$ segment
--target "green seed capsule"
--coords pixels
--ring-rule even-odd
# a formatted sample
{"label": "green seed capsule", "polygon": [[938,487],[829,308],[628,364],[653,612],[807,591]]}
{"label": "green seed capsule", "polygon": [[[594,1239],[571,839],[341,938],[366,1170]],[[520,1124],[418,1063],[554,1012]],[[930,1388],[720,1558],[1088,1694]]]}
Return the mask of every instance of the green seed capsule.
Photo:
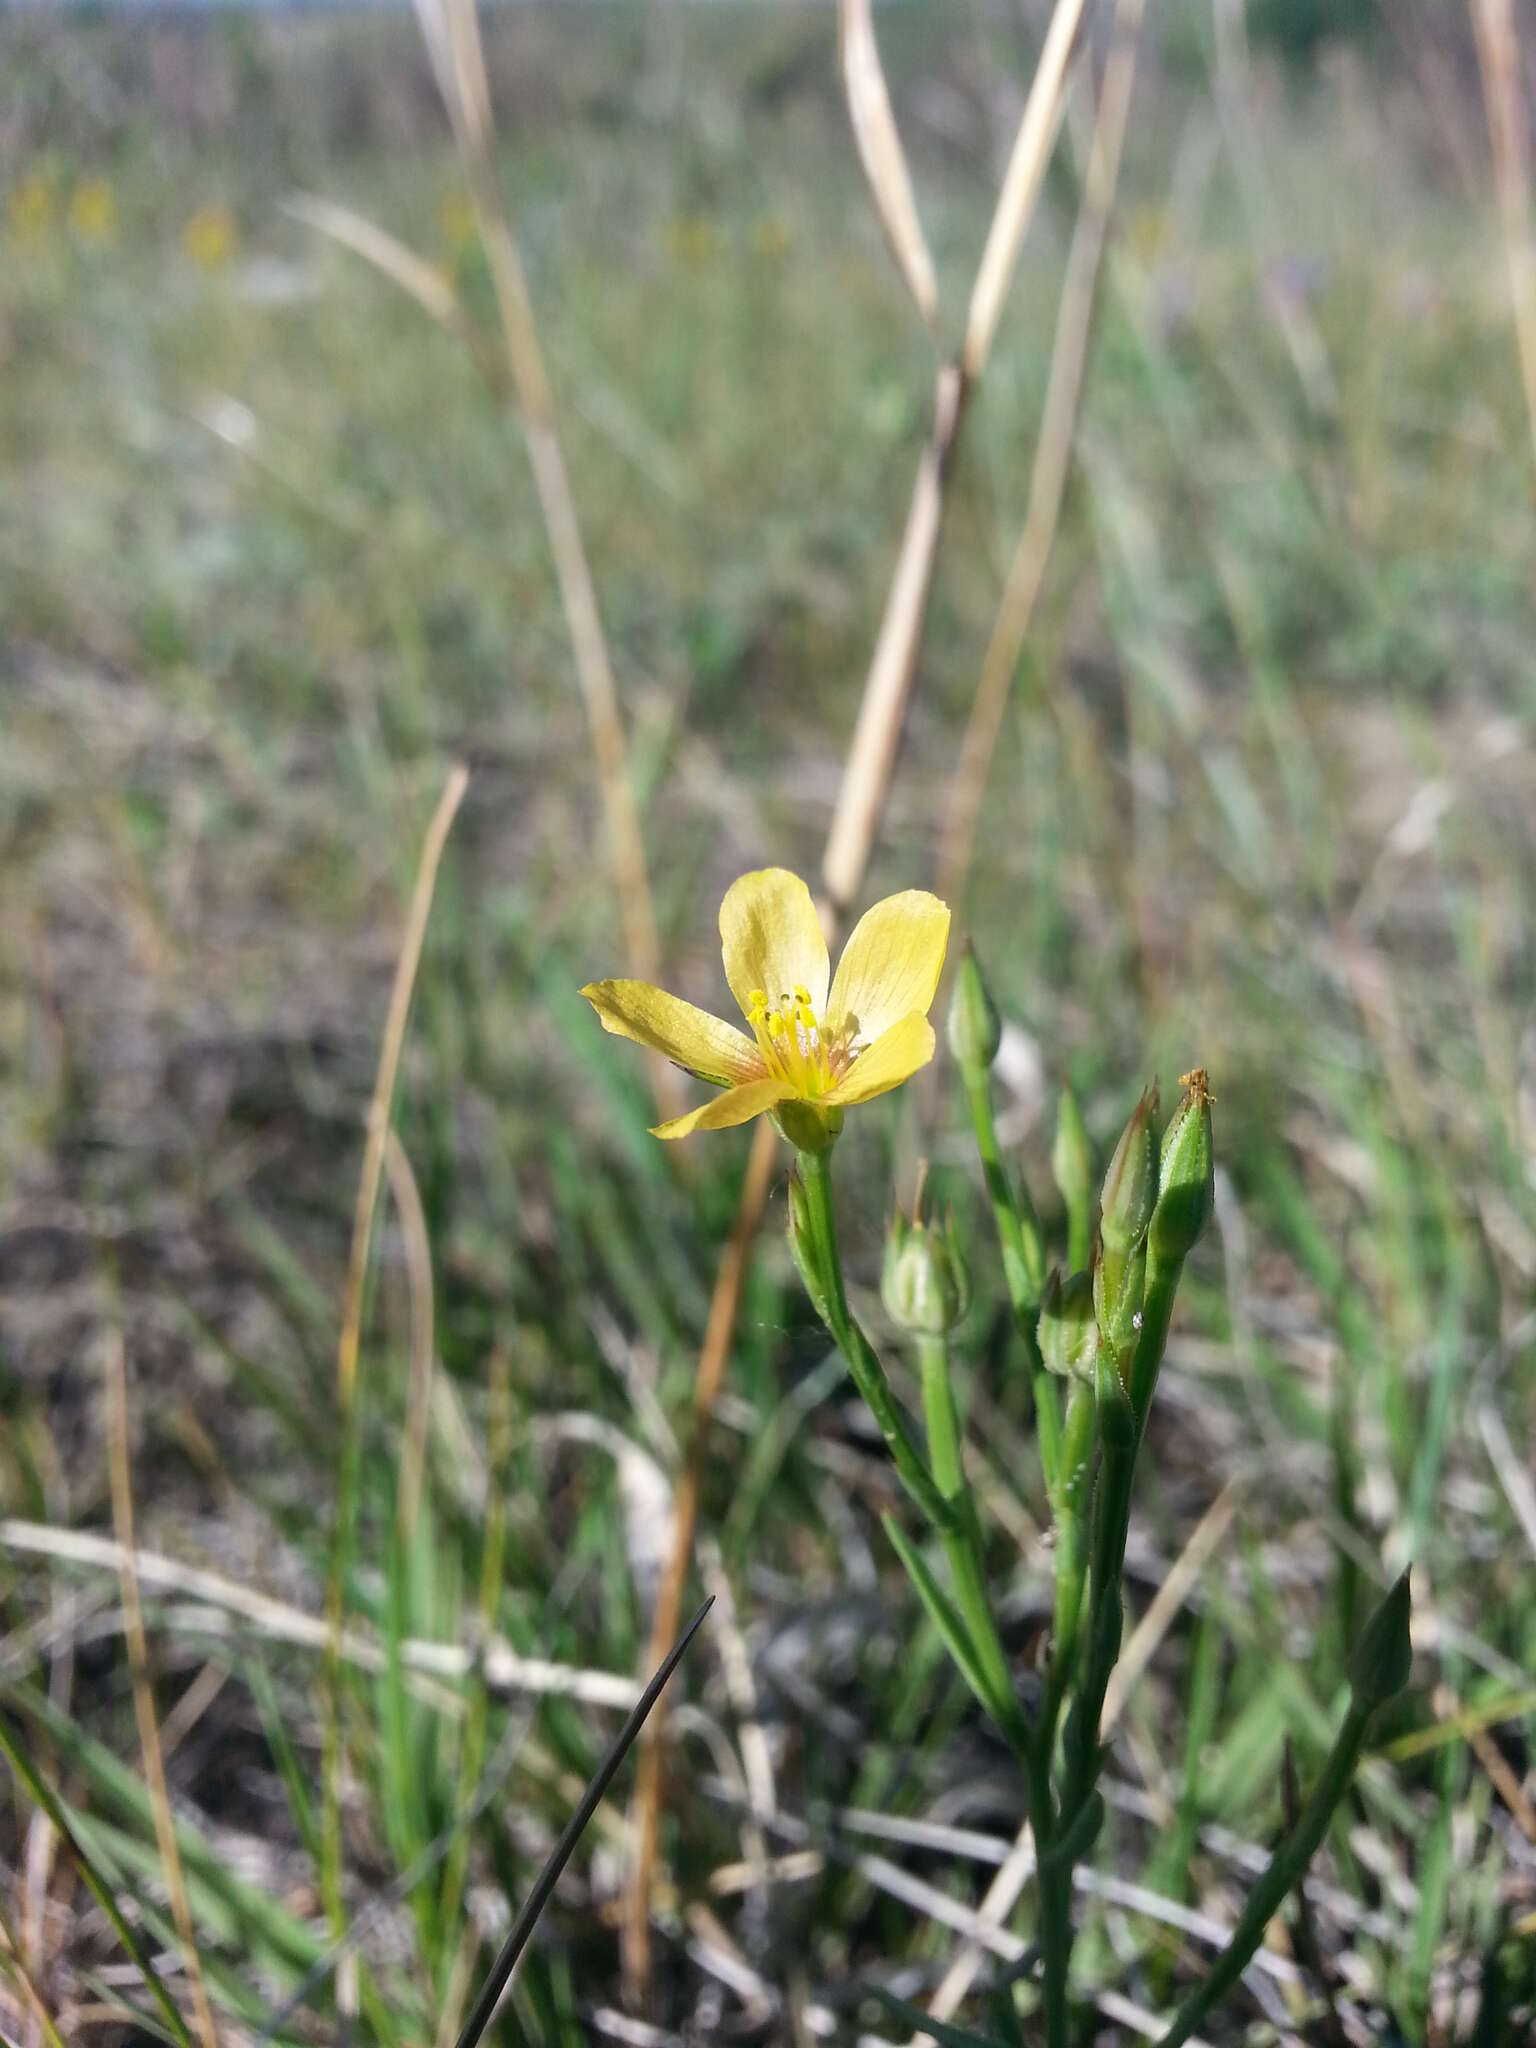
{"label": "green seed capsule", "polygon": [[1164,1265],[1184,1260],[1207,1226],[1214,1208],[1214,1141],[1207,1073],[1197,1068],[1183,1077],[1185,1093],[1164,1134],[1161,1151],[1160,1190],[1149,1228],[1149,1241],[1154,1257]]}
{"label": "green seed capsule", "polygon": [[1038,1340],[1043,1363],[1055,1374],[1070,1375],[1092,1386],[1100,1338],[1094,1302],[1093,1279],[1089,1272],[1074,1273],[1063,1283],[1058,1271],[1053,1269],[1043,1293],[1038,1328]]}
{"label": "green seed capsule", "polygon": [[971,1278],[956,1236],[952,1214],[941,1228],[936,1222],[908,1221],[897,1211],[888,1228],[882,1272],[882,1302],[896,1326],[914,1335],[943,1336],[962,1320],[971,1302]]}
{"label": "green seed capsule", "polygon": [[1158,1093],[1155,1083],[1141,1097],[1118,1142],[1105,1175],[1101,1197],[1101,1236],[1106,1252],[1127,1254],[1146,1230],[1158,1197],[1158,1157],[1153,1128],[1158,1108]]}
{"label": "green seed capsule", "polygon": [[968,942],[962,953],[954,984],[947,1019],[947,1037],[952,1054],[962,1067],[989,1069],[996,1057],[1002,1034],[1001,1020],[983,979],[971,947]]}

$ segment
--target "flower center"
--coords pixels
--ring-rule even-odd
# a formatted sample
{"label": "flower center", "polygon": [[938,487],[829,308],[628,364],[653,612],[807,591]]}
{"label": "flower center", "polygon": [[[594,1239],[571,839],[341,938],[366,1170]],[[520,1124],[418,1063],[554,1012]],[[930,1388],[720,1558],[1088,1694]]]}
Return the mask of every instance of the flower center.
{"label": "flower center", "polygon": [[783,993],[771,1008],[765,991],[755,990],[750,994],[748,1018],[769,1076],[786,1080],[801,1097],[816,1098],[828,1090],[848,1065],[852,1050],[851,1034],[827,1034],[806,989],[798,984],[792,993]]}

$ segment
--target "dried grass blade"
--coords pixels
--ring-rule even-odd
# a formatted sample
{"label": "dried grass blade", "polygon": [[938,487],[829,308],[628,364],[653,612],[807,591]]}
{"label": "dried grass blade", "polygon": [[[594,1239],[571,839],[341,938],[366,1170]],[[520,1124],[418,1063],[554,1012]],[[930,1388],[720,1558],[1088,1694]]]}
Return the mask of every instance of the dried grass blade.
{"label": "dried grass blade", "polygon": [[1075,439],[1103,258],[1118,179],[1136,66],[1143,0],[1121,0],[1098,105],[1083,192],[1059,305],[1046,395],[1034,458],[1026,519],[996,614],[946,806],[939,858],[939,893],[952,902],[959,893],[973,853],[983,794],[1012,684],[1025,645],[1056,538]]}
{"label": "dried grass blade", "polygon": [[986,364],[1022,242],[1032,216],[1064,111],[1064,83],[1069,60],[1081,25],[1086,0],[1057,0],[1036,70],[972,292],[963,353],[963,366],[968,379],[979,377]]}
{"label": "dried grass blade", "polygon": [[1472,0],[1479,58],[1493,150],[1517,338],[1533,448],[1536,452],[1536,248],[1533,244],[1529,142],[1520,74],[1520,54],[1514,20],[1513,0]]}
{"label": "dried grass blade", "polygon": [[301,193],[287,199],[283,208],[291,217],[362,258],[416,302],[434,321],[462,337],[467,333],[462,310],[452,286],[443,273],[386,230],[351,209],[317,196]]}
{"label": "dried grass blade", "polygon": [[885,233],[901,273],[924,321],[932,328],[938,312],[938,291],[933,263],[924,235],[874,33],[871,0],[839,0],[839,44],[842,73],[856,147]]}
{"label": "dried grass blade", "polygon": [[133,1504],[129,1453],[125,1348],[121,1329],[114,1324],[108,1332],[109,1473],[115,1531],[121,1555],[119,1578],[134,1703],[144,1774],[152,1810],[158,1851],[203,2048],[217,2048],[217,2036],[197,1947],[170,1801],[149,1672],[148,1650],[133,1559]]}

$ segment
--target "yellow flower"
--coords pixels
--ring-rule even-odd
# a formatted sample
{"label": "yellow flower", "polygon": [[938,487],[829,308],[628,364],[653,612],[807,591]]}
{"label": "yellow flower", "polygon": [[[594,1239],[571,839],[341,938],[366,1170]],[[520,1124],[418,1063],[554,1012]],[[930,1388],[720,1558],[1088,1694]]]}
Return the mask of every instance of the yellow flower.
{"label": "yellow flower", "polygon": [[762,1113],[788,1114],[796,1139],[808,1126],[803,1104],[809,1106],[815,1129],[830,1138],[841,1124],[841,1110],[898,1087],[931,1059],[936,1041],[927,1017],[943,966],[950,916],[947,906],[925,891],[905,891],[874,905],[855,927],[832,978],[828,951],[808,888],[800,878],[779,868],[742,875],[728,890],[719,915],[726,979],[751,1028],[751,1035],[642,981],[609,979],[583,988],[606,1030],[647,1046],[724,1091],[689,1113],[657,1127],[654,1134],[665,1139],[742,1124]]}
{"label": "yellow flower", "polygon": [[234,254],[238,240],[238,229],[232,213],[226,206],[214,204],[202,207],[189,218],[183,233],[183,245],[188,256],[199,268],[211,271],[221,268]]}
{"label": "yellow flower", "polygon": [[68,222],[71,231],[82,240],[103,242],[111,239],[116,223],[115,198],[111,187],[104,179],[89,179],[76,186],[69,203]]}
{"label": "yellow flower", "polygon": [[669,254],[675,263],[689,270],[701,270],[713,263],[719,252],[719,239],[714,225],[708,217],[699,214],[675,218],[668,229]]}
{"label": "yellow flower", "polygon": [[52,222],[54,201],[51,184],[43,173],[34,171],[12,188],[9,199],[10,225],[20,240],[39,241],[45,236]]}

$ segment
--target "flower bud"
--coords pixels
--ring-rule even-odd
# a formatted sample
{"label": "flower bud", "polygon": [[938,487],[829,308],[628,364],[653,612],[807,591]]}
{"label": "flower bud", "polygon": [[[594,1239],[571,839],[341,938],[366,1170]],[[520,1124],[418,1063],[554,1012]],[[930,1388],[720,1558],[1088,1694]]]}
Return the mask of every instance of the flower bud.
{"label": "flower bud", "polygon": [[1141,1330],[1147,1255],[1146,1240],[1142,1237],[1128,1256],[1115,1261],[1101,1248],[1092,1276],[1094,1309],[1101,1342],[1101,1362],[1106,1356],[1123,1388],[1128,1388]]}
{"label": "flower bud", "polygon": [[897,1211],[888,1228],[882,1274],[882,1302],[895,1325],[914,1335],[943,1336],[963,1319],[971,1301],[970,1275],[957,1240],[952,1214],[941,1228],[936,1222],[908,1221]]}
{"label": "flower bud", "polygon": [[1069,1214],[1091,1211],[1093,1167],[1091,1147],[1078,1103],[1069,1086],[1062,1091],[1059,1105],[1057,1127],[1051,1153],[1052,1172]]}
{"label": "flower bud", "polygon": [[1412,1651],[1410,1631],[1411,1604],[1409,1574],[1405,1569],[1371,1616],[1349,1660],[1348,1671],[1351,1687],[1361,1706],[1370,1711],[1390,1701],[1406,1684],[1410,1675]]}
{"label": "flower bud", "polygon": [[947,1037],[952,1054],[962,1067],[987,1069],[993,1064],[1001,1041],[1001,1021],[981,974],[972,948],[968,942],[962,953],[955,979],[947,1018]]}
{"label": "flower bud", "polygon": [[1101,1236],[1106,1253],[1127,1255],[1146,1230],[1158,1196],[1158,1159],[1153,1127],[1159,1105],[1155,1082],[1141,1097],[1118,1142],[1104,1178],[1101,1199]]}
{"label": "flower bud", "polygon": [[1149,1228],[1149,1243],[1154,1256],[1163,1265],[1184,1260],[1206,1227],[1214,1207],[1214,1142],[1207,1073],[1197,1068],[1182,1078],[1186,1091],[1164,1134],[1161,1152],[1161,1186]]}
{"label": "flower bud", "polygon": [[1076,1272],[1063,1283],[1058,1270],[1053,1269],[1043,1293],[1038,1326],[1038,1340],[1043,1363],[1054,1373],[1070,1375],[1092,1386],[1100,1339],[1094,1300],[1093,1279],[1088,1272]]}

